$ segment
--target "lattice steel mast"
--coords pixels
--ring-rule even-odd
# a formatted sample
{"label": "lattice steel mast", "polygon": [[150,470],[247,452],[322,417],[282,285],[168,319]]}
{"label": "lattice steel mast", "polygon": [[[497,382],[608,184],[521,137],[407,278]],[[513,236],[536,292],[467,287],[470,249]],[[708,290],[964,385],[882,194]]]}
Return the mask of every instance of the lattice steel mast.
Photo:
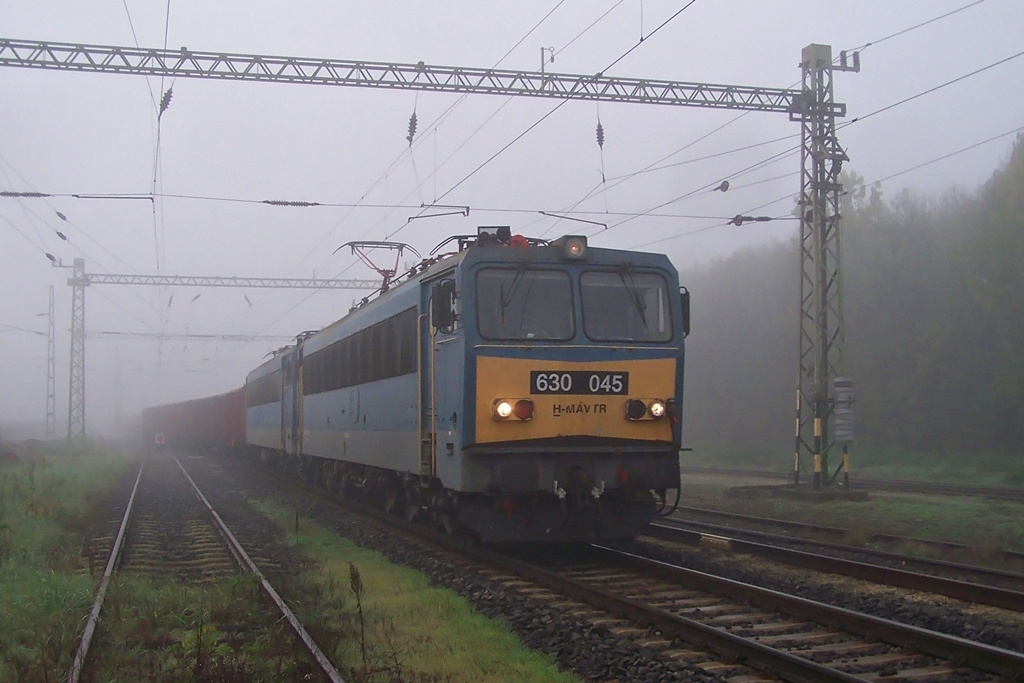
{"label": "lattice steel mast", "polygon": [[73,268],[73,277],[67,281],[73,290],[71,337],[71,380],[69,394],[68,441],[74,441],[83,437],[85,429],[85,316],[84,311],[85,287],[95,284],[146,285],[209,287],[276,288],[303,289],[375,289],[380,286],[377,280],[257,278],[187,276],[100,274],[86,274],[84,259],[75,258]]}
{"label": "lattice steel mast", "polygon": [[608,77],[601,74],[585,75],[427,65],[423,63],[409,64],[212,52],[124,47],[0,38],[0,66],[6,66],[191,78],[218,78],[236,80],[477,93],[689,106],[766,111],[790,112],[798,90],[646,79]]}
{"label": "lattice steel mast", "polygon": [[[834,71],[859,71],[859,59],[856,54],[852,65],[847,64],[845,53],[839,65],[833,65],[830,46],[811,44],[803,50],[801,63],[803,91],[807,99],[801,122],[801,192],[799,197],[801,268],[800,288],[801,304],[800,318],[794,471],[794,482],[799,483],[801,453],[813,456],[814,486],[828,485],[833,478],[828,476],[828,454],[835,442],[829,426],[835,410],[835,383],[843,371],[844,335],[840,246],[840,200],[842,189],[839,177],[843,163],[849,159],[836,137],[833,90]],[[844,471],[848,467],[844,445]]]}
{"label": "lattice steel mast", "polygon": [[802,125],[802,162],[800,198],[801,298],[796,430],[796,481],[802,451],[814,455],[816,484],[829,483],[819,475],[827,469],[827,457],[831,446],[829,424],[836,407],[830,388],[841,368],[843,334],[839,250],[839,169],[847,158],[835,135],[835,118],[846,115],[846,106],[834,101],[832,79],[834,71],[859,70],[859,57],[854,53],[852,67],[843,52],[839,67],[832,64],[830,46],[810,45],[801,53],[802,83],[801,89],[777,89],[747,86],[611,77],[599,73],[590,75],[392,63],[195,51],[139,48],[0,38],[0,66],[180,77],[493,94],[776,112],[786,113]]}
{"label": "lattice steel mast", "polygon": [[54,286],[50,285],[49,292],[48,325],[47,385],[46,440],[54,439],[56,432],[55,407],[55,327]]}
{"label": "lattice steel mast", "polygon": [[85,288],[90,284],[85,273],[85,262],[81,257],[73,260],[73,276],[68,281],[68,285],[72,287],[72,304],[69,395],[67,438],[69,442],[81,439],[85,432]]}

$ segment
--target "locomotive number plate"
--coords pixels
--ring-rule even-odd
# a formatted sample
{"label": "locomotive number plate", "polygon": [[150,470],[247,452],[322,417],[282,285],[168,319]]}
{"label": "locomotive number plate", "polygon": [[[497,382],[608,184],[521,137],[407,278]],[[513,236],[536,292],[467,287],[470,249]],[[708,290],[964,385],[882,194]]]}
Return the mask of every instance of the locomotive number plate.
{"label": "locomotive number plate", "polygon": [[623,395],[628,393],[629,372],[589,371],[530,371],[530,394],[613,395]]}

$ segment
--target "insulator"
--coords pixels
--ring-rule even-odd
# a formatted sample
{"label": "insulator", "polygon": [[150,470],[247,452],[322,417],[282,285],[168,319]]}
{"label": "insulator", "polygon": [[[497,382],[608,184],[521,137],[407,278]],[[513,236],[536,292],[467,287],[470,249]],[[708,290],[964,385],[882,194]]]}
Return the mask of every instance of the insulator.
{"label": "insulator", "polygon": [[162,115],[168,108],[173,96],[173,86],[167,90],[162,97],[160,103],[158,117],[162,116]]}
{"label": "insulator", "polygon": [[35,198],[48,197],[52,195],[39,192],[31,191],[8,191],[0,191],[0,197],[18,197]]}
{"label": "insulator", "polygon": [[62,220],[66,222],[67,220],[66,216],[61,212],[60,211],[56,211],[56,215]]}
{"label": "insulator", "polygon": [[297,207],[309,207],[320,206],[320,203],[316,202],[285,200],[261,200],[262,203],[274,206]]}
{"label": "insulator", "polygon": [[408,129],[408,133],[407,140],[411,146],[414,137],[416,132],[417,126],[417,116],[414,110],[411,116],[409,122]]}
{"label": "insulator", "polygon": [[596,132],[596,136],[599,147],[603,150],[604,139],[604,130],[602,125],[599,120],[597,124]]}

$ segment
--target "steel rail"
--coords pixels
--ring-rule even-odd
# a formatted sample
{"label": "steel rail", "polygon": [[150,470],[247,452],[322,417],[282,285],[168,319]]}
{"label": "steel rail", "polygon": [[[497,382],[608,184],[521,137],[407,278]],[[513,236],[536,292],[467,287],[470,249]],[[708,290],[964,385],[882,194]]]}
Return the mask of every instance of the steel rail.
{"label": "steel rail", "polygon": [[236,558],[258,578],[263,589],[276,605],[318,663],[323,671],[333,683],[345,683],[343,678],[285,602],[265,577],[241,545],[177,458],[174,457],[175,462],[193,488],[196,495],[211,515]]}
{"label": "steel rail", "polygon": [[852,683],[863,683],[863,679],[846,674],[785,652],[643,603],[614,594],[485,547],[463,542],[456,538],[430,529],[353,500],[339,500],[304,482],[289,481],[326,504],[358,513],[414,537],[454,551],[476,562],[498,568],[545,587],[580,600],[610,613],[617,614],[634,621],[654,626],[666,633],[672,633],[717,655],[729,658],[739,657],[761,669],[770,671],[786,680],[796,683],[819,683],[824,680]]}
{"label": "steel rail", "polygon": [[[329,505],[354,511],[421,539],[439,544],[482,564],[487,564],[636,623],[650,626],[727,658],[739,657],[756,669],[768,671],[784,680],[797,682],[844,681],[865,681],[863,677],[846,673],[681,615],[602,589],[485,547],[468,544],[355,501],[340,501],[304,483],[302,488]],[[740,601],[760,604],[822,624],[837,624],[851,633],[868,638],[875,637],[896,647],[919,647],[921,652],[942,660],[956,659],[983,670],[1004,675],[1024,669],[1024,654],[966,640],[786,594],[649,559],[594,544],[595,551],[616,556],[617,560],[642,572],[674,583],[690,585],[717,595],[739,596]]]}
{"label": "steel rail", "polygon": [[546,587],[582,600],[595,607],[638,623],[654,627],[665,634],[671,634],[725,657],[739,657],[757,669],[770,671],[784,680],[799,683],[818,683],[822,680],[864,683],[861,678],[708,625],[696,620],[619,595],[558,574],[526,562],[480,548],[466,550],[470,555]]}
{"label": "steel rail", "polygon": [[[837,536],[844,536],[849,533],[848,529],[766,517],[761,517],[732,512],[685,506],[679,506],[676,511],[684,513],[702,514],[753,523],[757,523]],[[871,540],[899,544],[906,544],[910,543],[950,550],[971,550],[972,546],[959,542],[928,539],[913,537],[907,537],[884,533],[875,533],[870,536]],[[1017,560],[1024,559],[1024,552],[1018,550],[1004,549],[1003,554],[1004,558]]]}
{"label": "steel rail", "polygon": [[755,604],[764,605],[823,624],[837,625],[860,636],[876,638],[903,648],[912,647],[926,654],[944,660],[954,660],[994,674],[1011,677],[1024,670],[1024,653],[1004,649],[854,611],[817,602],[804,598],[712,575],[595,544],[592,547],[627,566],[664,580],[734,597]]}
{"label": "steel rail", "polygon": [[321,490],[300,484],[304,489],[329,505],[354,511],[417,538],[442,546],[471,559],[475,562],[495,567],[608,612],[641,623],[653,626],[665,633],[675,634],[687,641],[725,658],[741,658],[753,668],[769,671],[787,681],[798,683],[819,683],[825,680],[846,683],[863,683],[863,679],[704,624],[698,621],[603,590],[485,547],[462,542],[458,539],[351,500],[340,501],[329,497]]}
{"label": "steel rail", "polygon": [[[851,577],[887,585],[933,593],[975,604],[984,604],[1014,611],[1024,611],[1024,593],[991,585],[954,579],[864,562],[824,555],[721,535],[710,535],[701,532],[663,524],[652,524],[644,533],[659,539],[696,545],[704,544],[766,558],[807,569]],[[1024,580],[1024,576],[1010,574],[1006,572],[989,572],[983,568],[951,563],[934,562],[923,558],[910,557],[835,544],[821,543],[820,545],[847,552],[872,554],[895,560],[904,560],[938,568],[972,572],[981,576],[992,574],[998,577]],[[777,537],[780,542],[816,543],[803,539]],[[729,532],[726,527],[719,531]],[[714,526],[695,524],[694,526]]]}
{"label": "steel rail", "polygon": [[114,570],[120,557],[125,535],[142,475],[145,468],[145,462],[143,462],[136,479],[124,514],[95,597],[93,604],[71,666],[68,677],[69,683],[77,683],[83,669],[108,586]]}
{"label": "steel rail", "polygon": [[[903,563],[911,562],[942,570],[964,573],[973,573],[988,578],[1019,582],[1024,586],[1024,574],[1016,572],[951,561],[898,553],[882,550],[803,537],[780,534],[692,520],[670,517],[666,521],[671,523],[654,523],[650,528],[661,526],[672,528],[676,525],[694,530],[702,529],[717,535],[739,534],[770,543],[813,546],[860,554]],[[931,545],[927,540],[894,536],[877,537],[872,535],[871,540],[879,540],[912,544]],[[1006,557],[1018,557],[1022,555],[1016,551],[1003,551]],[[972,550],[972,546],[955,546],[953,550]],[[950,549],[946,543],[939,543],[938,547]],[[847,530],[839,530],[845,534]]]}

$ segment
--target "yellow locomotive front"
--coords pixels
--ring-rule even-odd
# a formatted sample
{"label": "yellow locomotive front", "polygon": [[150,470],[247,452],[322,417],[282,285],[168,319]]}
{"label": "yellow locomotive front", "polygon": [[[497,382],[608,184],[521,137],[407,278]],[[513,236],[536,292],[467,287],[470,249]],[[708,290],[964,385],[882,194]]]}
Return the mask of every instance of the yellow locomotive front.
{"label": "yellow locomotive front", "polygon": [[[578,358],[592,356],[596,360],[566,360],[523,358],[477,355],[476,444],[589,437],[666,445],[673,443],[673,414],[677,415],[675,381],[678,359],[669,357],[627,359],[622,356],[642,350],[617,347],[605,354],[595,346],[574,349],[569,355]],[[487,396],[495,397],[488,405]]]}

